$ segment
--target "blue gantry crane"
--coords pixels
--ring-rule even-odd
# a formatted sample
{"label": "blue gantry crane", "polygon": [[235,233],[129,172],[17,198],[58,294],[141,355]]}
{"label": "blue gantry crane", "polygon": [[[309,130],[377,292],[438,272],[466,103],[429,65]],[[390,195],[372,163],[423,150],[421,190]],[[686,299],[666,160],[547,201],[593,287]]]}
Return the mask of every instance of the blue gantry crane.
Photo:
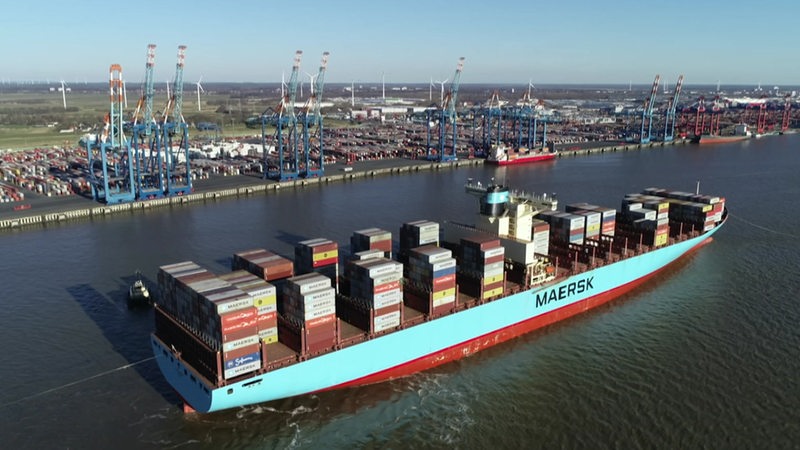
{"label": "blue gantry crane", "polygon": [[188,125],[185,121],[182,113],[183,91],[183,74],[186,45],[180,45],[178,49],[176,69],[172,95],[169,99],[162,118],[161,127],[161,147],[164,157],[164,164],[166,168],[166,194],[172,196],[188,194],[192,191],[191,167],[189,155]]}
{"label": "blue gantry crane", "polygon": [[118,64],[111,64],[109,72],[110,111],[105,118],[105,124],[100,137],[89,138],[83,142],[86,147],[89,171],[89,180],[91,185],[94,200],[110,204],[124,203],[134,201],[135,197],[134,171],[132,161],[132,151],[130,143],[124,134],[123,125],[123,105],[124,91],[122,73],[122,67]]}
{"label": "blue gantry crane", "polygon": [[670,142],[674,140],[676,117],[676,110],[684,78],[685,77],[681,74],[677,81],[673,95],[668,101],[667,107],[665,113],[664,142]]}
{"label": "blue gantry crane", "polygon": [[324,84],[324,79],[330,52],[323,52],[321,63],[316,77],[312,77],[311,94],[301,114],[299,121],[302,126],[302,143],[304,160],[301,175],[307,178],[322,176],[324,172],[323,118],[320,111]]}
{"label": "blue gantry crane", "polygon": [[[299,71],[302,54],[302,50],[297,50],[295,54],[292,71],[286,92],[275,109],[265,111],[261,114],[264,179],[270,178],[285,181],[299,178],[299,150],[298,120],[294,109]],[[274,133],[268,133],[269,127],[275,127]]]}
{"label": "blue gantry crane", "polygon": [[649,143],[651,139],[653,116],[653,110],[656,96],[660,80],[660,75],[656,74],[649,97],[645,98],[642,114],[640,137],[640,143],[643,144]]}
{"label": "blue gantry crane", "polygon": [[156,45],[150,43],[147,50],[147,58],[143,91],[133,115],[133,123],[131,144],[135,163],[136,197],[140,199],[162,198],[165,194],[164,179],[161,151],[161,141],[158,127],[153,114],[154,83],[153,72]]}
{"label": "blue gantry crane", "polygon": [[[427,159],[442,162],[452,161],[456,159],[457,141],[457,119],[456,108],[458,91],[465,58],[461,57],[458,62],[454,77],[449,89],[438,109],[429,109],[426,114],[427,118]],[[436,139],[431,139],[434,134]]]}

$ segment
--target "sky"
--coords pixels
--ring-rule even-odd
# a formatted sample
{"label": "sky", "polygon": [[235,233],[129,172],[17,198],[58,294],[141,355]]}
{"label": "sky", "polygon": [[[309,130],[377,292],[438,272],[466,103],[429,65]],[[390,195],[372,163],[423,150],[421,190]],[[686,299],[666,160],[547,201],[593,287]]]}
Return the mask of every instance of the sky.
{"label": "sky", "polygon": [[800,85],[800,60],[797,50],[800,39],[800,1],[684,0],[659,1],[641,0],[518,0],[406,1],[359,0],[278,2],[269,0],[219,1],[117,1],[73,0],[65,2],[12,0],[0,8],[0,81],[64,80],[68,83],[107,81],[110,63],[122,64],[125,81],[143,81],[148,43],[157,44],[154,78],[158,84],[174,78],[177,45],[187,45],[184,82],[277,82],[291,71],[295,50],[304,51],[300,71],[316,73],[323,51],[331,52],[325,82],[379,82],[407,84],[452,79],[460,56],[466,57],[461,83],[536,84],[569,83],[650,84],[657,73],[672,84],[683,73],[687,84],[754,85]]}

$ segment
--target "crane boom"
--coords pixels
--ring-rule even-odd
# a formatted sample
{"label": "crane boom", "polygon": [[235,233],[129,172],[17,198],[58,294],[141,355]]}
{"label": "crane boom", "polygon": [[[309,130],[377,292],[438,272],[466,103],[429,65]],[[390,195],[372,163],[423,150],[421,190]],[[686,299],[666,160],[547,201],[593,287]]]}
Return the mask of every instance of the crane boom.
{"label": "crane boom", "polygon": [[153,101],[154,91],[153,72],[156,44],[149,44],[147,51],[147,58],[145,74],[145,81],[143,97],[144,101],[144,114],[143,119],[145,135],[149,136],[152,132],[153,112]]}
{"label": "crane boom", "polygon": [[172,117],[174,123],[180,123],[184,122],[182,114],[183,88],[183,72],[186,46],[181,44],[178,48],[175,79],[173,84],[172,109]]}
{"label": "crane boom", "polygon": [[288,91],[287,96],[283,99],[281,107],[281,112],[286,112],[289,116],[294,116],[294,106],[296,99],[297,86],[300,66],[302,56],[303,52],[301,50],[297,50],[295,54],[292,71],[288,85]]}

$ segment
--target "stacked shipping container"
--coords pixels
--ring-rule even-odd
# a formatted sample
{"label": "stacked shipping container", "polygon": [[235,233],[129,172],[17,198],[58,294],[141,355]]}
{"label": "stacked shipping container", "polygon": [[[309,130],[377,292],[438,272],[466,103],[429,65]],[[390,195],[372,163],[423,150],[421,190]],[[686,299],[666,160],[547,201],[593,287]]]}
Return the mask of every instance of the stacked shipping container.
{"label": "stacked shipping container", "polygon": [[[335,346],[337,341],[337,331],[335,291],[331,284],[331,279],[318,273],[309,273],[287,279],[284,287],[283,296],[279,304],[279,310],[292,326],[285,327],[285,339],[280,340],[301,354],[312,353]],[[279,329],[279,333],[284,330]]]}
{"label": "stacked shipping container", "polygon": [[351,252],[354,253],[366,250],[378,249],[384,251],[384,257],[392,259],[392,248],[391,233],[382,229],[374,228],[370,228],[357,231],[355,231],[351,237]]}
{"label": "stacked shipping container", "polygon": [[295,248],[295,259],[296,271],[299,275],[314,272],[322,274],[334,281],[334,287],[338,290],[338,265],[339,257],[338,244],[330,239],[319,238],[299,242]]}
{"label": "stacked shipping container", "polygon": [[403,302],[403,264],[381,257],[350,261],[346,272],[350,283],[349,297],[340,299],[337,303],[337,311],[344,320],[370,333],[384,331],[400,326],[402,322]]}
{"label": "stacked shipping container", "polygon": [[505,275],[504,264],[505,250],[499,239],[487,236],[475,236],[460,239],[460,263],[458,271],[458,284],[461,291],[468,295],[481,300],[485,300],[502,295],[505,289]]}
{"label": "stacked shipping container", "polygon": [[456,277],[456,261],[450,250],[431,245],[428,245],[409,250],[408,279],[408,284],[404,292],[404,301],[406,305],[424,313],[437,314],[451,309],[455,304],[457,296]]}

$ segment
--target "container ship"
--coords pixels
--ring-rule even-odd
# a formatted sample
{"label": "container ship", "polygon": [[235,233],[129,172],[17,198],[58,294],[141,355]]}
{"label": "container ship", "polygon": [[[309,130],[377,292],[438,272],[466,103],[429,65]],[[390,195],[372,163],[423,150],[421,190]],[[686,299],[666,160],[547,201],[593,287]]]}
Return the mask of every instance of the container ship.
{"label": "container ship", "polygon": [[695,135],[692,140],[693,143],[702,144],[728,143],[746,140],[758,136],[753,134],[748,128],[747,124],[739,124],[734,127],[733,134],[724,135],[716,134],[707,134]]}
{"label": "container ship", "polygon": [[345,256],[336,242],[322,237],[297,243],[293,260],[262,248],[234,253],[231,272],[218,275],[188,260],[159,267],[152,346],[160,371],[183,400],[184,410],[206,413],[316,392],[379,382],[413,374],[471,354],[601,305],[632,289],[683,256],[709,241],[726,220],[725,198],[654,188],[623,196],[620,210],[586,203],[569,204],[559,211],[556,197],[515,191],[498,184],[467,182],[465,191],[478,197],[479,212],[463,223],[417,220],[401,224],[397,246],[390,231],[374,228],[355,231],[350,238],[350,252]]}
{"label": "container ship", "polygon": [[487,163],[503,166],[508,165],[526,164],[540,162],[555,160],[556,153],[543,149],[538,151],[534,151],[522,148],[517,151],[510,151],[506,146],[498,145],[493,147],[486,160]]}

